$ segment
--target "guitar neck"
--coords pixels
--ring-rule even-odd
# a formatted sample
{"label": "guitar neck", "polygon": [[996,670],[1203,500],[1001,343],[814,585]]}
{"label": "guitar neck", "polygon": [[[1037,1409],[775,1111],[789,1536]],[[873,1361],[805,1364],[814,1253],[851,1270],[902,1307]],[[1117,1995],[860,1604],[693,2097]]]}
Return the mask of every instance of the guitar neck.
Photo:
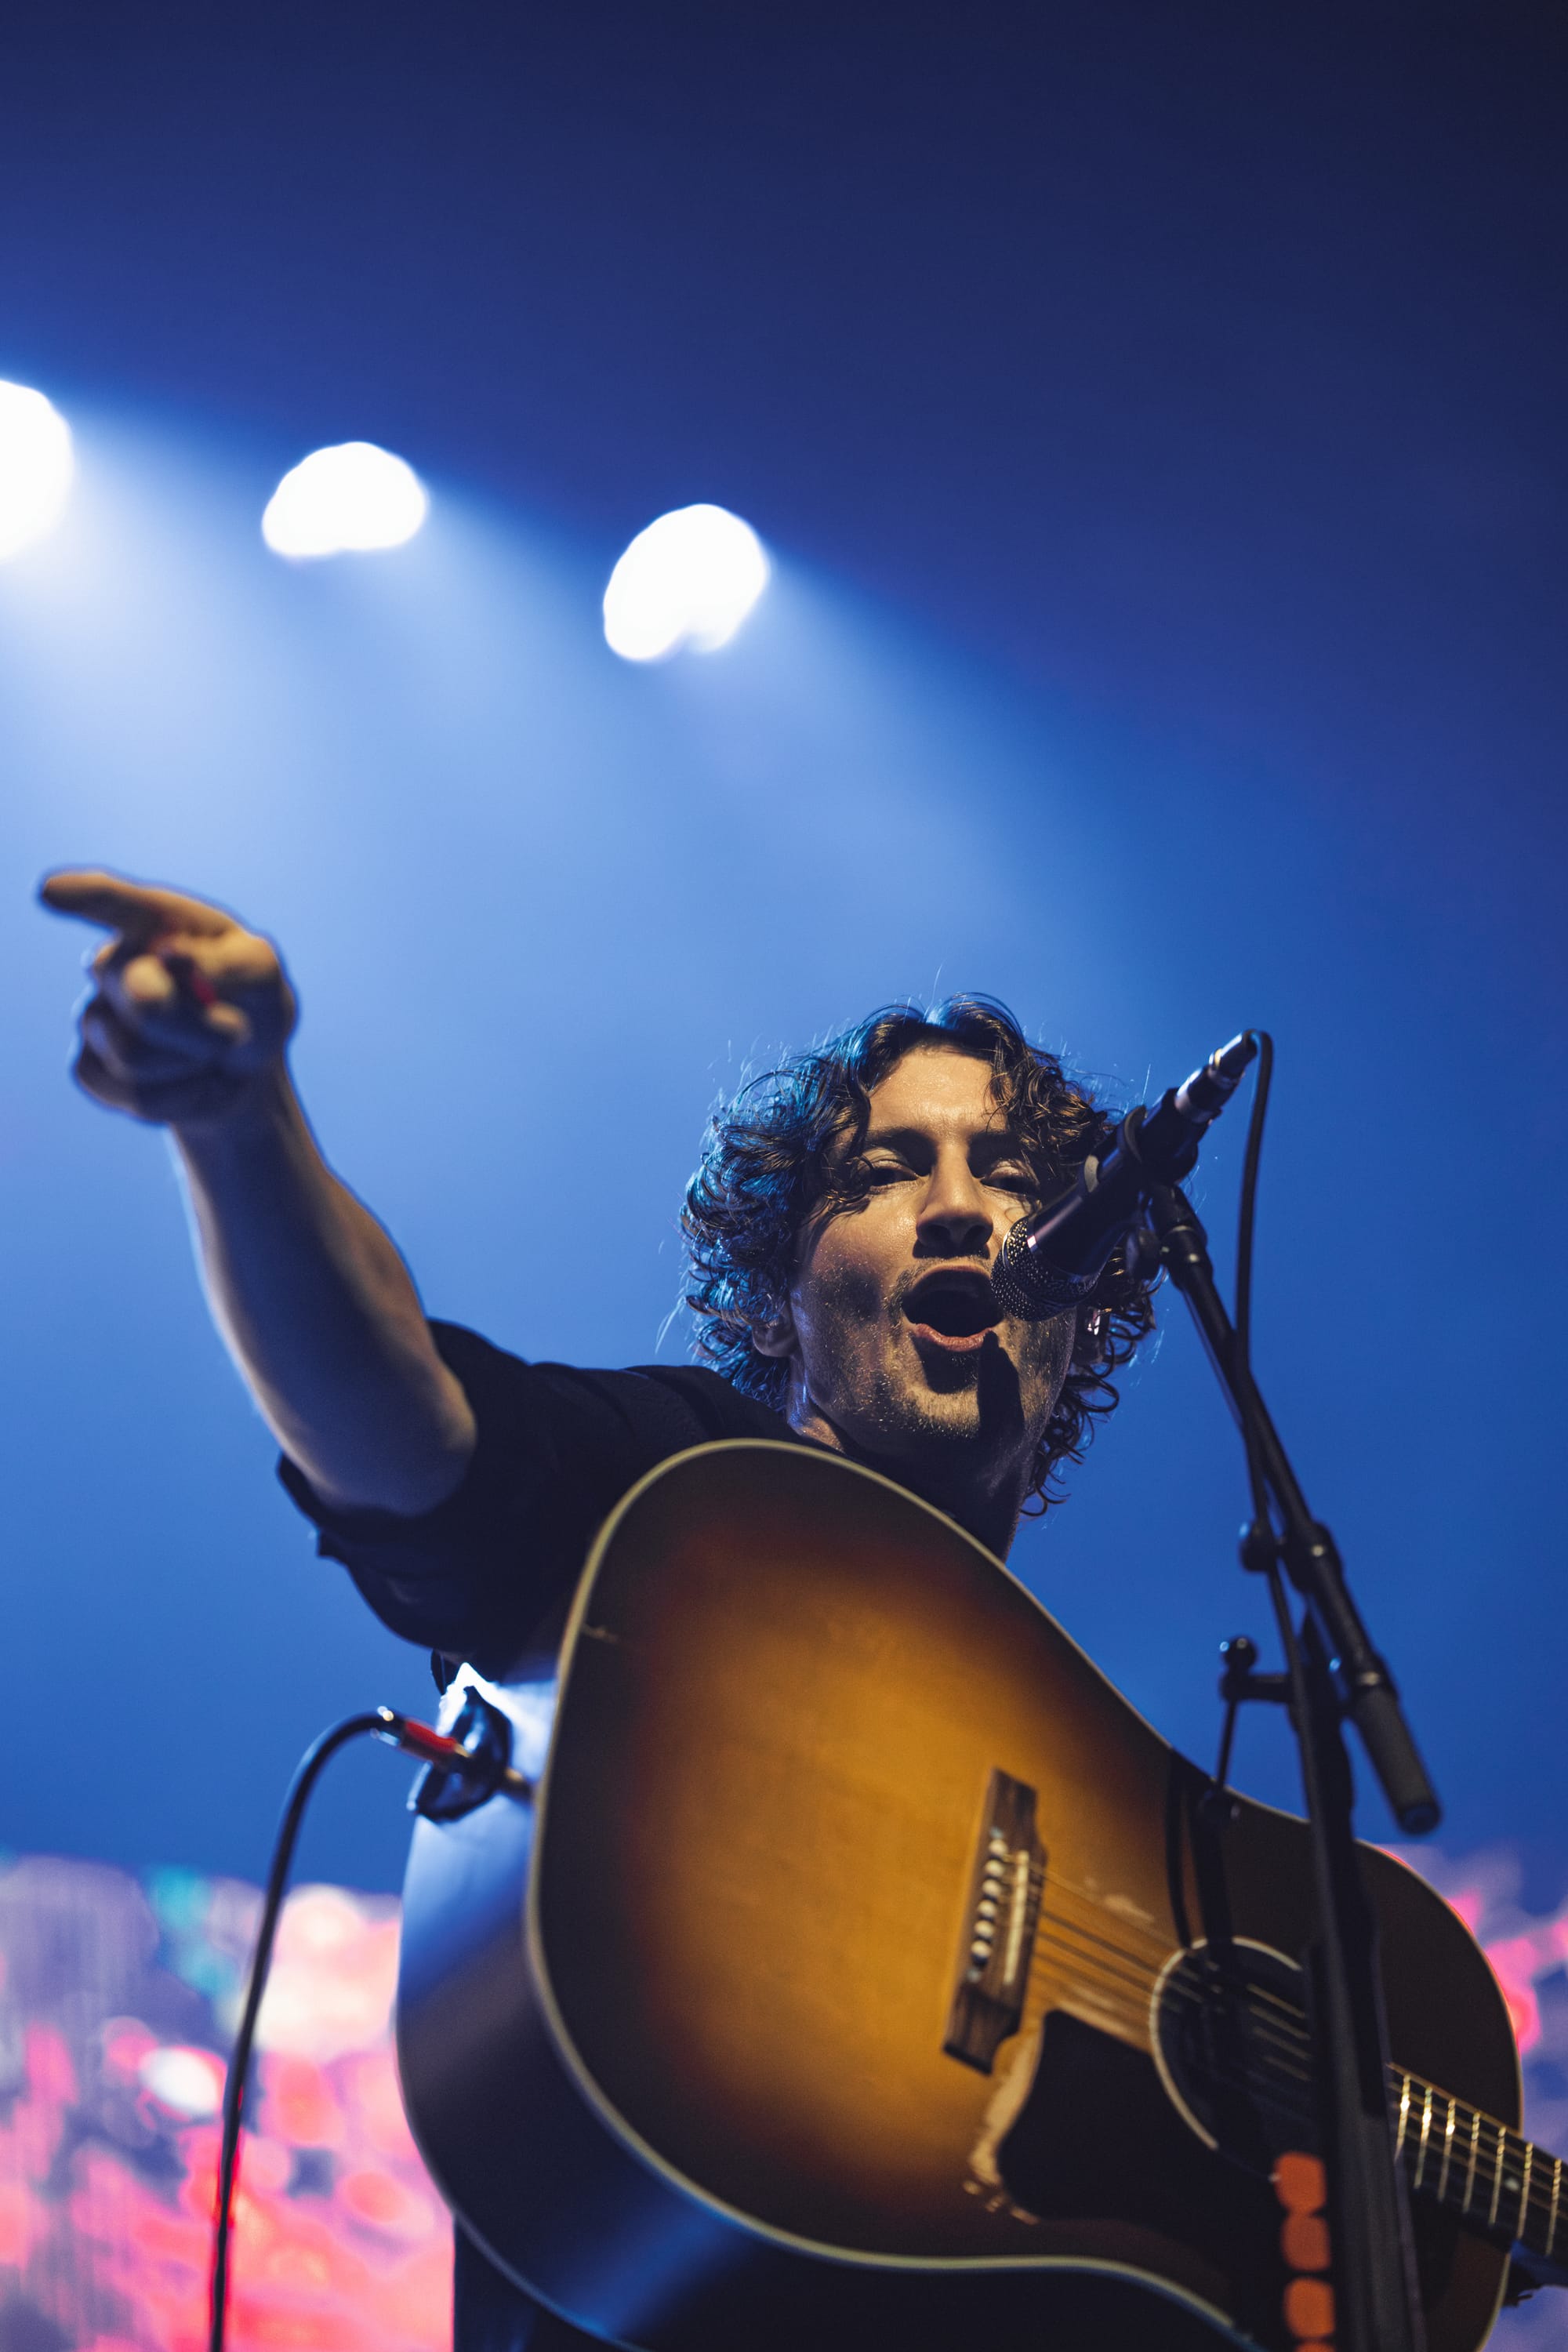
{"label": "guitar neck", "polygon": [[1392,2064],[1389,2069],[1391,2101],[1396,2115],[1396,2147],[1406,2162],[1413,2189],[1445,2206],[1494,2240],[1523,2247],[1555,2272],[1568,2271],[1568,2204],[1563,2162],[1490,2116]]}

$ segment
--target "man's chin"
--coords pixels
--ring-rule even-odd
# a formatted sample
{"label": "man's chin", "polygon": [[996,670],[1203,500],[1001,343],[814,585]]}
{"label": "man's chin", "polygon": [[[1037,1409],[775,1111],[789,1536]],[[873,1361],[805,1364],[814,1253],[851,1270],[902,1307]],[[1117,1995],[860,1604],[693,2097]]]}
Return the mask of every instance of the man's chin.
{"label": "man's chin", "polygon": [[977,1379],[972,1370],[966,1381],[942,1388],[931,1383],[908,1384],[882,1401],[878,1433],[887,1450],[897,1453],[907,1461],[914,1461],[933,1446],[947,1452],[973,1451],[981,1445],[986,1434]]}
{"label": "man's chin", "polygon": [[918,1371],[910,1400],[912,1413],[935,1436],[984,1450],[991,1444],[1015,1441],[1023,1418],[1023,1399],[1018,1368],[994,1335],[989,1333],[980,1349],[942,1350],[923,1347],[917,1350]]}
{"label": "man's chin", "polygon": [[814,1389],[816,1405],[850,1451],[906,1478],[923,1465],[943,1477],[963,1473],[967,1464],[978,1472],[994,1448],[1009,1449],[1016,1444],[1022,1408],[1017,1370],[1003,1348],[994,1341],[981,1349],[945,1350],[905,1345],[877,1367],[864,1366],[862,1381],[839,1379],[825,1394]]}
{"label": "man's chin", "polygon": [[918,1394],[942,1397],[973,1396],[979,1389],[984,1356],[993,1350],[944,1349],[917,1345],[913,1349],[914,1361],[910,1387]]}

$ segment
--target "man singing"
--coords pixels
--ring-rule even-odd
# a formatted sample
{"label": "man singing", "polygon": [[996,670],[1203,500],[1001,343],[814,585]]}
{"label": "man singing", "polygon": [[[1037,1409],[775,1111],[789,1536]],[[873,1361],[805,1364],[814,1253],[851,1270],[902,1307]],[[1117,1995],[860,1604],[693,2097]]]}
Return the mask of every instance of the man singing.
{"label": "man singing", "polygon": [[[43,885],[47,906],[103,926],[75,1075],[100,1103],[170,1129],[191,1196],[205,1288],[219,1329],[283,1454],[283,1482],[384,1622],[432,1650],[443,1682],[462,1660],[498,1678],[553,1651],[593,1534],[626,1489],[663,1458],[713,1439],[758,1437],[821,1446],[873,1467],[948,1514],[999,1557],[1117,1397],[1110,1380],[1153,1324],[1146,1289],[1115,1256],[1089,1307],[1029,1321],[1002,1313],[989,1277],[1003,1237],[1030,1204],[1065,1187],[1088,1151],[1104,1148],[1107,1119],[1000,1008],[980,999],[885,1011],[747,1087],[712,1122],[683,1213],[698,1364],[605,1371],[524,1363],[467,1329],[426,1320],[412,1279],[386,1233],[322,1160],[287,1071],[297,1003],[274,946],[214,905],[100,873],[63,872]],[[464,2352],[544,2352],[592,2343],[504,2282],[458,2231],[458,2342]]]}

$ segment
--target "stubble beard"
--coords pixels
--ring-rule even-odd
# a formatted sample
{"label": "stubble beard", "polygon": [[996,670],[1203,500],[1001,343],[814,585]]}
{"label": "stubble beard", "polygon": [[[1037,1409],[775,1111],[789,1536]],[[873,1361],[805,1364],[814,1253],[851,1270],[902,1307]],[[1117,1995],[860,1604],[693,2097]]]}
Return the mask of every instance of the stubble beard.
{"label": "stubble beard", "polygon": [[[933,1362],[916,1355],[911,1364],[900,1331],[894,1331],[887,1349],[869,1363],[851,1364],[850,1376],[835,1383],[831,1398],[813,1393],[813,1400],[855,1453],[907,1476],[911,1470],[924,1474],[916,1483],[947,1486],[967,1480],[985,1483],[995,1449],[1016,1438],[1016,1422],[1006,1428],[1007,1415],[988,1416],[982,1392],[982,1359],[979,1354]],[[1008,1363],[1005,1378],[1016,1385],[1016,1375]]]}

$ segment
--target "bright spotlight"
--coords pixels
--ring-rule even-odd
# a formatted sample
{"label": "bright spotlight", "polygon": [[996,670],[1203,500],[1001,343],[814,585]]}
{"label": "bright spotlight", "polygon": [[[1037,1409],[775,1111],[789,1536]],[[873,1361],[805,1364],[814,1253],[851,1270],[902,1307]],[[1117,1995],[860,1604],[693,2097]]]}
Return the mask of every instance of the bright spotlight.
{"label": "bright spotlight", "polygon": [[73,471],[71,436],[65,420],[41,393],[13,383],[0,381],[0,560],[8,557],[45,536],[58,520],[68,496]]}
{"label": "bright spotlight", "polygon": [[391,548],[409,541],[421,527],[429,507],[426,493],[411,467],[398,457],[367,442],[358,441],[319,449],[285,474],[264,512],[261,528],[266,543],[277,553],[296,559]]}
{"label": "bright spotlight", "polygon": [[611,649],[628,660],[649,661],[661,658],[686,646],[702,652],[716,650],[733,636],[763,592],[769,576],[769,561],[754,531],[740,518],[715,504],[695,504],[661,516],[634,538],[616,565],[604,597],[605,634]]}

